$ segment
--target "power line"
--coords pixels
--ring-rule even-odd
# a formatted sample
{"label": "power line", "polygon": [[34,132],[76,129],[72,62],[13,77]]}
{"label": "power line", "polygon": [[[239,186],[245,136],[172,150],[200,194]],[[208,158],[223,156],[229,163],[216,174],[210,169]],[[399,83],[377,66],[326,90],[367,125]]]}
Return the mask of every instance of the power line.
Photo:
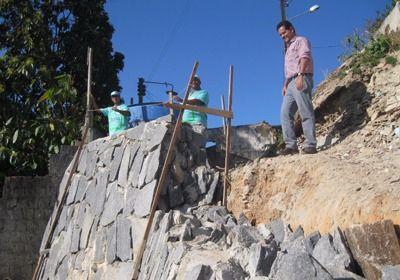
{"label": "power line", "polygon": [[170,46],[173,39],[178,31],[183,20],[186,12],[188,10],[191,3],[191,0],[187,0],[185,5],[177,19],[163,47],[148,77],[149,80],[152,80],[160,65],[162,60],[165,56]]}

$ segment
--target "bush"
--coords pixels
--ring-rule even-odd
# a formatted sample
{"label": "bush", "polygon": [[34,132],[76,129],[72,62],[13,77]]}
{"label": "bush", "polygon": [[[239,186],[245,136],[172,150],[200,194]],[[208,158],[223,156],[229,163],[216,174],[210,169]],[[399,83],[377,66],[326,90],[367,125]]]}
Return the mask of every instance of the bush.
{"label": "bush", "polygon": [[386,56],[385,59],[385,61],[386,63],[391,65],[394,66],[396,65],[398,61],[396,57],[392,56],[388,55],[390,56]]}

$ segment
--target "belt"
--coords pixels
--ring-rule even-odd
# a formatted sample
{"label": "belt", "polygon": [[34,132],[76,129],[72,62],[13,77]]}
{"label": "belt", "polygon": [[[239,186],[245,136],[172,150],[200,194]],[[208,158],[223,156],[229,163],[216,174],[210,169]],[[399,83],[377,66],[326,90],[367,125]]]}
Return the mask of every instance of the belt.
{"label": "belt", "polygon": [[[289,78],[288,79],[289,82],[298,77],[297,73],[296,75],[293,76]],[[313,73],[304,73],[303,75],[305,76],[312,77],[313,75]]]}

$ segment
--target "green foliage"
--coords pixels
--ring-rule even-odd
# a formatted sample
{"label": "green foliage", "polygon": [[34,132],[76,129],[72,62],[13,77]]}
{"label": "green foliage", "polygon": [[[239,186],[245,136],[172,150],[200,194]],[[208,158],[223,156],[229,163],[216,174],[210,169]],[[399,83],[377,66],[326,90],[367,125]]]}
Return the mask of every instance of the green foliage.
{"label": "green foliage", "polygon": [[385,61],[386,63],[391,65],[394,66],[398,63],[398,61],[396,57],[390,55],[385,57]]}
{"label": "green foliage", "polygon": [[92,91],[99,106],[103,106],[109,103],[108,92],[120,89],[117,74],[123,67],[123,55],[113,51],[111,39],[114,30],[108,21],[108,17],[104,9],[105,0],[74,1],[70,0],[45,1],[28,0],[24,1],[0,0],[0,100],[1,104],[0,117],[0,170],[7,175],[26,175],[45,174],[47,170],[47,162],[50,154],[58,153],[61,144],[69,144],[80,138],[80,128],[84,120],[87,67],[86,65],[87,49],[91,45],[94,55],[93,80]]}

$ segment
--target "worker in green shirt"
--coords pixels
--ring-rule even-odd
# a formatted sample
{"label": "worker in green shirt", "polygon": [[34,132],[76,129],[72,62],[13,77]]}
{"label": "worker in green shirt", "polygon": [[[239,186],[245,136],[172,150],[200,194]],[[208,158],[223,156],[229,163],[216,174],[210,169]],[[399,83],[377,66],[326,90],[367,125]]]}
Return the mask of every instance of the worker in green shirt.
{"label": "worker in green shirt", "polygon": [[[182,123],[192,126],[193,131],[203,136],[203,142],[201,146],[205,147],[207,140],[207,114],[199,112],[190,110],[184,110],[182,119]],[[206,90],[201,89],[201,82],[200,78],[196,75],[193,79],[190,85],[190,92],[186,104],[207,107],[209,102],[209,98],[208,93]],[[174,96],[175,101],[179,102],[183,102],[183,99],[177,96]]]}
{"label": "worker in green shirt", "polygon": [[[190,86],[190,91],[188,99],[186,103],[192,105],[207,107],[209,102],[209,98],[208,93],[206,90],[201,89],[201,82],[200,78],[196,75],[193,79]],[[184,110],[182,121],[183,123],[187,123],[193,127],[198,126],[202,126],[205,130],[207,127],[207,114],[190,110]],[[177,102],[184,102],[181,98],[175,95],[174,98]]]}
{"label": "worker in green shirt", "polygon": [[108,118],[109,130],[109,134],[110,136],[125,130],[129,127],[129,122],[130,112],[127,106],[123,102],[118,91],[113,91],[110,95],[112,101],[114,105],[111,107],[97,109],[94,111],[100,112]]}

